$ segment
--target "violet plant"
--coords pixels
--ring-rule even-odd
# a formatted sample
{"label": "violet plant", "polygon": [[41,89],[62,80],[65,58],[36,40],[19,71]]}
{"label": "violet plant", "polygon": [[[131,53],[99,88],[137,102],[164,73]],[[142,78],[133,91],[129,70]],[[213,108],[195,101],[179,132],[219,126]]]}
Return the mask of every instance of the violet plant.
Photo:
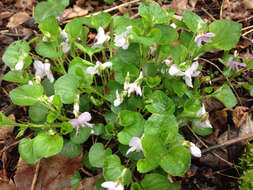
{"label": "violet plant", "polygon": [[[196,157],[201,157],[201,151],[194,143],[185,140],[180,128],[189,123],[196,134],[205,136],[212,133],[212,126],[210,122],[202,100],[209,97],[215,98],[223,102],[226,107],[234,107],[237,103],[234,93],[226,82],[216,91],[202,92],[200,86],[207,83],[202,79],[201,64],[199,57],[215,48],[227,52],[233,48],[239,40],[241,31],[241,24],[228,20],[219,20],[212,22],[209,26],[196,14],[188,10],[183,13],[183,21],[174,18],[175,10],[164,10],[155,2],[142,2],[137,10],[141,18],[131,19],[126,15],[113,17],[107,13],[101,13],[97,15],[74,19],[63,28],[59,26],[55,18],[68,4],[68,0],[58,1],[49,0],[39,3],[35,9],[35,20],[39,22],[40,36],[27,42],[20,40],[13,42],[3,55],[3,61],[11,70],[2,78],[7,81],[16,83],[20,85],[9,93],[13,103],[20,106],[29,106],[29,120],[15,122],[8,119],[4,114],[0,112],[0,125],[5,127],[12,126],[19,127],[19,138],[29,128],[37,130],[33,138],[23,138],[19,144],[19,154],[26,162],[33,164],[42,159],[58,154],[69,157],[75,157],[84,152],[84,166],[91,169],[102,168],[104,177],[97,181],[97,188],[120,190],[128,188],[133,189],[170,189],[179,185],[168,180],[168,176],[183,176],[190,166],[191,160],[191,154]],[[236,71],[241,67],[248,67],[245,63],[238,63],[231,59],[225,66]],[[87,36],[90,28],[97,30],[96,41],[92,44],[87,44]],[[88,152],[82,149],[82,143],[91,143],[90,136],[95,140]],[[53,11],[42,11],[56,5],[57,9]],[[35,53],[31,51],[30,44],[35,44]],[[74,183],[73,188],[78,184]]]}

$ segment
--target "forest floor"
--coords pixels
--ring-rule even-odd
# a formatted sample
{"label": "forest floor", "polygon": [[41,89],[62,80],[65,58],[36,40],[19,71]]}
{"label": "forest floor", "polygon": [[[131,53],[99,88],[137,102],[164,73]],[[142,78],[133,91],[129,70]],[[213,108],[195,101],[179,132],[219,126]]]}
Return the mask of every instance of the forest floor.
{"label": "forest floor", "polygon": [[[230,190],[238,188],[238,180],[240,173],[234,165],[238,164],[238,159],[243,152],[244,146],[243,140],[247,139],[247,133],[253,132],[253,125],[251,120],[247,122],[248,115],[252,113],[253,100],[248,91],[240,88],[236,88],[237,98],[241,100],[239,105],[233,109],[225,109],[220,102],[213,100],[207,103],[211,122],[214,128],[214,133],[206,137],[195,137],[190,129],[186,127],[182,130],[188,139],[192,139],[206,151],[200,159],[193,159],[191,166],[185,175],[181,177],[183,190],[213,190],[217,189]],[[0,128],[0,190],[19,189],[55,189],[72,189],[67,186],[60,186],[67,183],[74,170],[79,170],[84,178],[82,182],[77,189],[81,189],[90,190],[95,189],[94,182],[101,174],[94,176],[92,172],[82,167],[81,161],[81,157],[73,159],[67,159],[57,155],[45,161],[40,161],[40,166],[36,165],[28,165],[21,160],[18,153],[18,144],[21,138],[16,138],[18,130],[14,127]],[[27,117],[28,113],[27,107],[20,107],[13,105],[9,97],[9,92],[17,86],[15,83],[10,83],[2,80],[2,76],[8,71],[1,58],[7,47],[15,40],[28,40],[38,36],[38,31],[37,24],[33,22],[32,16],[34,8],[39,0],[1,0],[0,5],[0,110],[10,118],[17,121]],[[184,10],[189,9],[193,11],[201,17],[205,22],[209,23],[217,19],[230,19],[243,24],[242,34],[239,43],[231,52],[237,51],[240,55],[240,58],[253,59],[253,0],[247,0],[242,1],[234,0],[156,0],[165,9],[171,8],[175,9],[178,16],[181,16]],[[114,15],[122,15],[127,13],[133,18],[138,18],[137,8],[140,1],[133,3],[128,0],[117,0],[111,5],[106,4],[101,0],[70,0],[70,5],[65,13],[64,20],[61,20],[61,26],[64,26],[65,21],[70,20],[76,17],[84,16],[101,11],[105,10]],[[218,51],[204,56],[208,60],[218,60],[214,57],[220,57],[222,52]],[[224,76],[217,74],[213,81],[216,85],[225,80]],[[213,73],[219,70],[215,67],[210,65],[205,67],[207,73]],[[224,146],[210,150],[206,147],[212,147],[213,145],[231,143],[231,146]],[[250,80],[253,75],[253,70],[246,74],[243,80]],[[250,128],[240,134],[238,126],[242,125]],[[95,34],[90,33],[87,37],[94,39]],[[33,135],[31,131],[24,135],[31,137]],[[40,182],[40,188],[39,188],[33,184]],[[230,139],[236,139],[233,143]],[[58,177],[53,177],[56,173]]]}

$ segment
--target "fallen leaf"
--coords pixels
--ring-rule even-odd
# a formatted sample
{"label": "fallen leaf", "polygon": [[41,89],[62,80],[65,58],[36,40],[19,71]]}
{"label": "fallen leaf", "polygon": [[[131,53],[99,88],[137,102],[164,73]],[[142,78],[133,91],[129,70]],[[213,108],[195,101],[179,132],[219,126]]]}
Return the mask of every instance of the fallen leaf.
{"label": "fallen leaf", "polygon": [[15,7],[20,9],[24,9],[28,8],[28,9],[32,10],[33,0],[17,0],[16,4],[14,5]]}
{"label": "fallen leaf", "polygon": [[192,8],[195,8],[196,4],[197,4],[198,0],[189,0],[189,4],[190,4]]}
{"label": "fallen leaf", "polygon": [[[10,137],[14,136],[13,135],[14,126],[9,126],[11,127],[1,127],[0,130],[0,139],[6,140],[7,139]],[[8,116],[9,118],[10,119],[14,121],[15,121],[15,117],[14,114],[12,114]]]}
{"label": "fallen leaf", "polygon": [[[71,190],[70,179],[73,174],[75,170],[79,170],[82,165],[81,159],[82,155],[78,157],[73,159],[64,157],[60,155],[57,155],[52,157],[43,159],[40,162],[40,167],[37,180],[36,185],[34,190]],[[17,165],[17,169],[15,177],[14,176],[16,186],[19,190],[23,190],[30,189],[34,176],[36,165],[27,164],[24,160],[20,158]]]}
{"label": "fallen leaf", "polygon": [[[247,9],[245,6],[243,1],[233,0],[225,0],[227,1],[223,1],[222,18],[233,20],[238,20],[243,19],[251,15],[251,14]],[[251,0],[247,1],[248,2]]]}
{"label": "fallen leaf", "polygon": [[96,180],[100,178],[102,176],[102,172],[101,174],[91,177],[83,178],[83,179],[78,185],[76,189],[77,190],[96,190]]}
{"label": "fallen leaf", "polygon": [[240,127],[246,120],[247,116],[248,118],[248,114],[249,108],[247,107],[241,106],[237,106],[232,112],[232,119],[236,127]]}
{"label": "fallen leaf", "polygon": [[83,9],[75,5],[74,6],[73,8],[69,8],[67,9],[62,13],[58,16],[57,15],[57,20],[60,22],[62,22],[66,20],[72,19],[78,17],[86,16],[87,15],[89,11],[87,9]]}
{"label": "fallen leaf", "polygon": [[10,18],[10,19],[7,25],[8,28],[14,28],[22,24],[29,19],[30,19],[29,13],[28,15],[26,12],[20,12],[15,14]]}
{"label": "fallen leaf", "polygon": [[18,190],[14,184],[2,183],[0,185],[0,189],[3,190]]}
{"label": "fallen leaf", "polygon": [[221,102],[214,98],[207,98],[203,100],[203,102],[205,106],[207,112],[211,112],[216,110],[220,110],[220,109],[224,108],[224,106]]}
{"label": "fallen leaf", "polygon": [[188,0],[172,0],[171,4],[169,6],[170,8],[175,9],[177,14],[181,15],[183,12],[183,11],[187,9],[187,6]]}
{"label": "fallen leaf", "polygon": [[246,8],[251,9],[253,9],[253,0],[243,0],[243,2]]}
{"label": "fallen leaf", "polygon": [[8,18],[14,14],[14,13],[8,11],[4,11],[0,13],[0,20],[2,20]]}
{"label": "fallen leaf", "polygon": [[241,125],[239,132],[239,137],[242,137],[250,133],[253,133],[253,122],[249,116],[247,116],[245,123]]}

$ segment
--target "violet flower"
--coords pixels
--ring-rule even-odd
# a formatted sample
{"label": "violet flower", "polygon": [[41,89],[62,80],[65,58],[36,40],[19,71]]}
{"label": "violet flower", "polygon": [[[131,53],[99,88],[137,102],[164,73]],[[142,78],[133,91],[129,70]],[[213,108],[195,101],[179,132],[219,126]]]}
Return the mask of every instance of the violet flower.
{"label": "violet flower", "polygon": [[110,40],[110,36],[106,35],[103,28],[101,26],[100,28],[99,26],[98,31],[96,38],[97,41],[95,43],[92,47],[93,48],[101,48],[104,42],[108,41]]}
{"label": "violet flower", "polygon": [[104,181],[101,185],[101,187],[106,188],[109,190],[124,190],[124,186],[119,182],[107,181],[105,183]]}
{"label": "violet flower", "polygon": [[76,136],[78,135],[79,131],[78,131],[80,126],[83,127],[88,127],[92,128],[93,125],[87,122],[91,120],[91,116],[89,112],[85,112],[83,113],[77,118],[70,120],[69,122],[76,130]]}
{"label": "violet flower", "polygon": [[106,69],[107,68],[112,67],[112,63],[110,62],[105,62],[103,65],[101,62],[97,61],[95,66],[91,66],[86,69],[86,73],[90,74],[94,74],[92,75],[96,74],[100,75],[100,72]]}
{"label": "violet flower", "polygon": [[46,75],[47,77],[52,84],[54,82],[54,78],[52,73],[50,69],[50,64],[48,63],[44,63],[44,64],[40,61],[39,60],[35,60],[33,64],[34,64],[35,70],[35,76],[41,79],[45,77]]}
{"label": "violet flower", "polygon": [[202,46],[202,42],[204,42],[209,43],[213,41],[209,38],[211,37],[215,37],[217,35],[213,33],[207,33],[205,34],[197,35],[194,40],[197,44],[199,48],[200,47]]}
{"label": "violet flower", "polygon": [[68,53],[70,50],[71,49],[69,43],[69,37],[67,33],[66,33],[64,29],[63,31],[61,31],[60,35],[62,36],[63,40],[64,41],[60,43],[62,44],[60,44],[62,48],[62,50],[64,53]]}
{"label": "violet flower", "polygon": [[225,64],[232,69],[236,70],[237,71],[241,70],[239,68],[239,66],[241,67],[245,67],[248,66],[244,63],[241,63],[236,61],[230,61]]}
{"label": "violet flower", "polygon": [[132,148],[129,148],[126,154],[127,155],[131,152],[137,151],[138,152],[143,151],[143,148],[141,143],[141,139],[138,137],[132,137],[129,143],[129,146]]}
{"label": "violet flower", "polygon": [[204,104],[202,104],[202,106],[198,112],[197,111],[196,115],[198,118],[198,119],[195,123],[195,125],[200,126],[206,128],[212,128],[212,126],[208,118],[208,112],[206,112]]}
{"label": "violet flower", "polygon": [[129,77],[129,73],[128,71],[127,75],[124,85],[124,90],[128,92],[128,97],[130,96],[132,92],[135,92],[137,96],[138,95],[142,96],[142,93],[140,85],[142,81],[143,77],[143,73],[141,71],[139,75],[139,76],[133,83],[129,83],[130,79]]}
{"label": "violet flower", "polygon": [[190,151],[193,156],[196,157],[200,158],[202,155],[201,151],[194,143],[190,142]]}
{"label": "violet flower", "polygon": [[115,34],[114,42],[115,40],[115,46],[120,47],[125,50],[128,49],[129,45],[129,41],[128,37],[129,39],[128,35],[132,27],[133,26],[129,26],[125,29],[127,30],[119,35],[117,35]]}

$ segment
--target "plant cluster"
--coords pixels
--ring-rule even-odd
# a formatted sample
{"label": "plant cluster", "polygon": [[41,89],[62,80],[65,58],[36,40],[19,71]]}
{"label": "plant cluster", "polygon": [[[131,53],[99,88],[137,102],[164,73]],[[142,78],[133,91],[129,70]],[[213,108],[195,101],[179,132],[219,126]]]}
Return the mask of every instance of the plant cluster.
{"label": "plant cluster", "polygon": [[[20,127],[18,137],[22,136],[27,128],[34,130],[34,138],[23,138],[20,142],[18,148],[21,157],[27,162],[32,164],[43,158],[50,157],[59,153],[64,156],[73,158],[79,155],[83,150],[81,144],[85,143],[91,143],[88,139],[92,136],[92,144],[90,149],[83,152],[83,163],[88,169],[103,168],[103,177],[97,181],[97,190],[102,188],[121,190],[128,186],[131,190],[146,189],[171,189],[179,186],[171,180],[170,176],[182,176],[190,166],[192,156],[201,157],[201,150],[193,143],[185,140],[179,128],[190,123],[192,128],[197,134],[205,136],[212,133],[212,126],[209,121],[205,106],[201,102],[204,98],[213,97],[223,102],[226,107],[234,107],[237,103],[236,97],[231,89],[229,81],[242,73],[252,63],[245,60],[241,61],[237,54],[232,55],[228,53],[239,41],[242,25],[230,20],[217,20],[208,25],[196,14],[188,10],[184,12],[181,21],[174,16],[175,10],[164,10],[155,2],[142,2],[137,10],[141,18],[130,19],[128,15],[112,17],[109,13],[102,13],[93,16],[77,18],[66,24],[63,29],[59,26],[55,17],[68,6],[68,0],[49,0],[36,5],[34,19],[38,21],[41,35],[27,42],[20,40],[13,42],[3,55],[3,61],[11,70],[3,76],[4,80],[20,84],[9,93],[12,103],[21,106],[29,106],[29,120],[16,122],[8,119],[4,114],[0,112],[0,126],[15,126]],[[199,56],[214,49],[224,50],[224,58],[219,60],[224,66],[223,74],[227,79],[223,85],[215,90],[211,85],[211,76],[203,75]],[[91,44],[87,39],[87,33],[97,31],[95,43]],[[75,173],[71,184],[76,187],[76,180],[81,176]],[[252,89],[252,85],[248,83],[237,83],[247,89]],[[31,51],[31,45],[35,45],[35,51]]]}

